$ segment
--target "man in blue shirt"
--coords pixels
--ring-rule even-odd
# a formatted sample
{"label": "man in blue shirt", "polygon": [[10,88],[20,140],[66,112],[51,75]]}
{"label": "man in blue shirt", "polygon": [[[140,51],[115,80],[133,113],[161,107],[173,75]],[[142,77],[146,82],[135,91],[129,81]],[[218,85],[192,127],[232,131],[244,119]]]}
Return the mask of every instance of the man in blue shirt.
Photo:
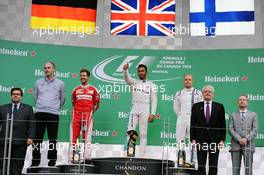
{"label": "man in blue shirt", "polygon": [[35,112],[35,116],[37,121],[36,137],[33,144],[33,153],[32,166],[39,166],[41,158],[40,153],[40,146],[43,140],[46,127],[47,130],[49,141],[48,160],[49,158],[48,166],[55,166],[57,159],[57,152],[56,148],[57,138],[59,119],[59,112],[65,101],[65,89],[63,81],[60,80],[55,77],[55,64],[49,60],[44,66],[45,77],[36,81],[34,89],[34,96],[36,104]]}

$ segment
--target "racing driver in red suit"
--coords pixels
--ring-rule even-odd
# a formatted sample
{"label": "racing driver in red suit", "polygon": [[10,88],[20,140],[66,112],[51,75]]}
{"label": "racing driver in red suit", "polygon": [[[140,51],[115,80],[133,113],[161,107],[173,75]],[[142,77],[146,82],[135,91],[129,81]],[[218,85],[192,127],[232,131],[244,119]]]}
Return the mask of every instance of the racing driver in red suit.
{"label": "racing driver in red suit", "polygon": [[89,81],[90,74],[89,70],[85,69],[81,69],[80,72],[80,77],[81,85],[75,87],[72,93],[72,104],[74,109],[72,114],[71,129],[70,127],[71,133],[71,143],[73,150],[73,154],[74,154],[77,138],[79,138],[81,129],[82,129],[82,137],[84,141],[84,153],[83,158],[86,160],[91,158],[91,151],[89,150],[89,146],[90,148],[92,143],[93,125],[93,113],[99,108],[100,98],[98,90],[93,86],[88,83]]}

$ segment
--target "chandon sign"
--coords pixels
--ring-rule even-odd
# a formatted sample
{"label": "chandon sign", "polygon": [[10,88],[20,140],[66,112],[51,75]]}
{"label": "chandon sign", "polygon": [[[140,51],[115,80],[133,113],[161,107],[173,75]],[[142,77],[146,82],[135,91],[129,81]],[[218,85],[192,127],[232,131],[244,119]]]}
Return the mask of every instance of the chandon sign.
{"label": "chandon sign", "polygon": [[147,171],[147,167],[145,166],[139,166],[133,165],[129,166],[121,165],[116,165],[115,168],[115,170],[124,170],[139,171]]}

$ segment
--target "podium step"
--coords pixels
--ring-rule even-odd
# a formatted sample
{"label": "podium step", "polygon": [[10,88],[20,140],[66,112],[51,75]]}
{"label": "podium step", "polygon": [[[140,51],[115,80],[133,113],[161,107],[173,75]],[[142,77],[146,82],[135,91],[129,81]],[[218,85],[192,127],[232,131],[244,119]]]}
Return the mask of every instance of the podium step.
{"label": "podium step", "polygon": [[36,174],[41,175],[47,174],[54,175],[60,175],[64,174],[68,175],[73,174],[124,174],[149,175],[167,175],[168,171],[172,171],[172,174],[174,174],[175,170],[173,170],[174,162],[169,160],[150,159],[146,158],[141,158],[119,157],[111,157],[107,158],[95,158],[91,160],[91,164],[79,164],[59,165],[55,167],[31,167],[27,169],[27,175],[32,175]]}
{"label": "podium step", "polygon": [[198,171],[194,168],[183,168],[173,167],[169,167],[167,168],[168,174],[169,175],[184,175],[197,174],[194,172]]}
{"label": "podium step", "polygon": [[59,165],[55,167],[31,167],[27,169],[27,174],[89,174],[87,173],[91,174],[96,173],[96,169],[94,165],[84,164],[70,164],[68,165]]}
{"label": "podium step", "polygon": [[76,174],[83,173],[96,173],[96,169],[94,165],[84,164],[73,164],[71,165],[58,165],[59,169],[60,167],[60,172],[63,173],[72,173]]}
{"label": "podium step", "polygon": [[98,175],[99,174],[127,174],[146,175],[146,174],[153,175],[165,175],[168,167],[174,167],[174,163],[173,161],[153,159],[143,158],[139,158],[119,157],[114,158],[110,157],[112,158],[97,158],[93,159],[94,165],[96,166]]}
{"label": "podium step", "polygon": [[27,169],[27,173],[60,173],[60,168],[56,167],[57,166],[53,167],[43,167],[35,166],[37,167],[32,166],[34,167],[30,167]]}

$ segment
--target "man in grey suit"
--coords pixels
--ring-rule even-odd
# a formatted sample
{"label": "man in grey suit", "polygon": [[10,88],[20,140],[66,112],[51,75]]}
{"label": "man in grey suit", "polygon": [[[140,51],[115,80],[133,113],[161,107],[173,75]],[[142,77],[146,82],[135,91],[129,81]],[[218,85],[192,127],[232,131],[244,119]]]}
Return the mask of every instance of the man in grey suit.
{"label": "man in grey suit", "polygon": [[32,144],[35,133],[35,119],[32,107],[28,105],[21,102],[23,93],[22,89],[18,88],[11,88],[11,97],[12,103],[6,104],[0,107],[0,175],[4,167],[3,168],[4,147],[6,132],[6,125],[7,117],[13,117],[13,130],[12,135],[11,154],[10,171],[10,175],[20,175],[22,171],[24,164],[25,155],[26,155],[27,146]]}
{"label": "man in grey suit", "polygon": [[230,150],[232,159],[232,163],[233,175],[240,175],[241,161],[242,157],[243,157],[245,169],[245,175],[252,175],[252,171],[253,155],[255,151],[255,138],[257,134],[258,126],[258,121],[257,114],[254,112],[250,111],[247,109],[248,105],[248,99],[246,95],[241,95],[238,99],[238,106],[239,110],[238,111],[231,114],[229,120],[229,132],[231,136],[231,148]]}

